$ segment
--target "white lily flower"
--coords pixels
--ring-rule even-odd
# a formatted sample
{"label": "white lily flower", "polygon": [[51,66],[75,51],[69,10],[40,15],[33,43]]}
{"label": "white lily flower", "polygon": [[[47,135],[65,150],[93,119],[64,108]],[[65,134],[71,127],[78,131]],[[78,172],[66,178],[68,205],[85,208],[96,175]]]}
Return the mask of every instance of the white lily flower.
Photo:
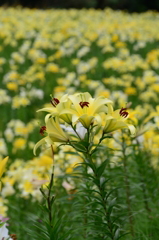
{"label": "white lily flower", "polygon": [[0,228],[0,239],[3,240],[10,240],[13,239],[9,236],[7,226],[6,228],[7,224],[5,223],[0,223],[3,224]]}

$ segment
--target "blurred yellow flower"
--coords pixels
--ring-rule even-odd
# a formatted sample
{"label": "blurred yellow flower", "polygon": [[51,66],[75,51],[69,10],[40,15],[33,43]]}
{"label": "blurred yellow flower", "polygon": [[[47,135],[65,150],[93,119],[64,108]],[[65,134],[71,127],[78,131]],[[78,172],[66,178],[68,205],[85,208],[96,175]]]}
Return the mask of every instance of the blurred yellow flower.
{"label": "blurred yellow flower", "polygon": [[22,106],[26,106],[30,104],[30,102],[28,98],[27,97],[15,96],[14,98],[13,96],[12,105],[13,108],[18,108]]}
{"label": "blurred yellow flower", "polygon": [[6,86],[9,90],[16,91],[18,90],[18,86],[17,83],[13,82],[10,82],[6,84]]}
{"label": "blurred yellow flower", "polygon": [[124,42],[118,41],[118,43],[117,41],[115,45],[117,48],[121,48],[126,46],[126,43]]}
{"label": "blurred yellow flower", "polygon": [[9,158],[8,155],[7,157],[1,160],[0,161],[0,180],[5,170],[7,162]]}
{"label": "blurred yellow flower", "polygon": [[24,149],[26,145],[26,139],[22,138],[18,138],[14,140],[13,145],[13,152],[15,152],[20,149]]}
{"label": "blurred yellow flower", "polygon": [[83,74],[78,77],[81,82],[83,82],[87,79],[87,75]]}
{"label": "blurred yellow flower", "polygon": [[154,91],[158,93],[159,93],[159,84],[153,84],[151,87],[152,91]]}
{"label": "blurred yellow flower", "polygon": [[16,72],[12,72],[12,74],[11,72],[9,76],[10,80],[15,80],[19,79],[20,75]]}
{"label": "blurred yellow flower", "polygon": [[103,91],[102,90],[99,94],[99,96],[104,96],[105,98],[109,98],[110,96],[110,92],[107,90]]}
{"label": "blurred yellow flower", "polygon": [[7,200],[2,198],[1,196],[0,199],[0,215],[3,216],[7,216],[7,212],[8,208],[5,204],[8,202]]}
{"label": "blurred yellow flower", "polygon": [[116,34],[113,35],[111,40],[113,41],[111,42],[117,42],[119,38],[120,37]]}
{"label": "blurred yellow flower", "polygon": [[49,63],[46,67],[46,71],[55,73],[59,72],[59,68],[57,64],[51,63]]}
{"label": "blurred yellow flower", "polygon": [[129,95],[135,95],[137,92],[135,87],[128,87],[126,88],[125,89],[125,93]]}
{"label": "blurred yellow flower", "polygon": [[71,59],[73,60],[71,61],[73,65],[77,65],[80,61],[80,59],[76,58],[75,59]]}
{"label": "blurred yellow flower", "polygon": [[54,58],[57,59],[61,58],[63,54],[62,51],[58,50],[60,51],[58,51],[54,54]]}
{"label": "blurred yellow flower", "polygon": [[33,184],[29,181],[27,180],[25,181],[23,186],[24,190],[25,191],[29,193],[32,193],[33,191]]}
{"label": "blurred yellow flower", "polygon": [[36,62],[40,64],[45,64],[46,62],[46,58],[42,57],[38,58],[37,57]]}
{"label": "blurred yellow flower", "polygon": [[37,162],[37,166],[42,167],[51,168],[51,167],[53,163],[53,158],[49,156],[45,155],[43,155],[39,157]]}
{"label": "blurred yellow flower", "polygon": [[65,86],[58,86],[54,88],[54,92],[56,93],[65,92],[66,88]]}

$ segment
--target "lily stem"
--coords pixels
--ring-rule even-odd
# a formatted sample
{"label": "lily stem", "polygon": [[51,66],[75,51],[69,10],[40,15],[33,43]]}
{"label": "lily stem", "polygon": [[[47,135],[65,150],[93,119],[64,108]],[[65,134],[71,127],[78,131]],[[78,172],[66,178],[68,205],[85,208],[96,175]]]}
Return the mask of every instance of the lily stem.
{"label": "lily stem", "polygon": [[113,229],[113,225],[111,221],[111,217],[109,213],[108,215],[107,205],[107,201],[105,195],[106,195],[105,190],[105,189],[101,187],[100,178],[98,174],[97,173],[97,169],[93,161],[91,156],[88,151],[87,156],[87,158],[89,162],[92,166],[92,170],[94,174],[94,176],[96,179],[95,183],[99,191],[99,194],[101,198],[101,204],[102,204],[105,215],[105,219],[107,220],[107,224],[109,231],[111,240],[112,240],[116,239],[114,237]]}
{"label": "lily stem", "polygon": [[80,140],[82,140],[79,134],[76,129],[77,128],[72,125],[74,124],[71,124],[71,126],[75,133],[76,133]]}
{"label": "lily stem", "polygon": [[130,230],[131,236],[134,237],[134,221],[131,208],[130,192],[129,177],[128,179],[127,163],[126,150],[124,140],[123,138],[122,150],[123,154],[123,162],[124,178],[125,185],[126,201],[128,213],[128,215]]}
{"label": "lily stem", "polygon": [[52,224],[52,202],[51,204],[52,200],[51,191],[52,190],[53,182],[54,175],[52,172],[51,177],[49,185],[49,188],[47,200],[48,208],[49,212],[48,210],[49,218],[50,226],[53,227]]}
{"label": "lily stem", "polygon": [[51,148],[52,154],[53,164],[51,176],[50,181],[48,188],[48,194],[47,199],[48,211],[50,226],[53,227],[52,222],[52,217],[53,219],[52,214],[52,205],[54,198],[54,196],[51,196],[51,192],[53,187],[54,173],[54,152],[53,147],[51,144]]}

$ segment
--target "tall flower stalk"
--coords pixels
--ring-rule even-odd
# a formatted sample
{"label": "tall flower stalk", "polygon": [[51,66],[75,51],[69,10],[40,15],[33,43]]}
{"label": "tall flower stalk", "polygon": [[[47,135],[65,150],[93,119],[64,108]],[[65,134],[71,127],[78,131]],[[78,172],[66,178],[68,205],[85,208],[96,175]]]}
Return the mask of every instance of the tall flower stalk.
{"label": "tall flower stalk", "polygon": [[53,204],[55,199],[55,196],[52,194],[54,182],[54,157],[53,146],[51,145],[52,154],[53,162],[51,177],[50,176],[50,181],[47,188],[47,192],[46,193],[42,187],[41,186],[40,190],[44,197],[46,201],[46,209],[49,211],[47,211],[48,213],[49,223],[51,227],[52,228],[53,228],[53,224],[52,222],[53,218],[52,213]]}
{"label": "tall flower stalk", "polygon": [[[135,135],[135,129],[133,125],[128,124],[127,119],[129,115],[126,107],[118,110],[114,111],[112,105],[112,101],[103,97],[99,97],[95,99],[88,93],[80,93],[69,96],[66,95],[61,101],[56,98],[51,99],[52,108],[44,108],[42,111],[50,112],[45,116],[45,125],[40,129],[40,133],[45,136],[35,145],[34,154],[39,146],[45,143],[52,145],[56,142],[62,145],[70,145],[85,161],[81,163],[83,171],[79,172],[89,185],[89,189],[87,189],[87,193],[91,194],[89,206],[89,211],[91,220],[87,222],[91,223],[90,227],[94,233],[93,235],[93,239],[105,239],[116,240],[120,239],[123,234],[118,218],[115,214],[115,208],[117,208],[115,197],[114,199],[112,193],[114,189],[110,189],[109,182],[110,179],[106,176],[105,171],[108,161],[107,159],[102,162],[99,156],[100,151],[104,150],[106,146],[102,145],[103,140],[110,137],[110,133],[124,128],[128,128],[131,134]],[[41,191],[46,199],[50,225],[53,229],[52,220],[52,216],[51,214],[54,201],[54,196],[51,196],[54,175],[52,173],[48,187],[48,191],[46,195],[42,188]],[[96,209],[92,209],[95,203]]]}
{"label": "tall flower stalk", "polygon": [[133,239],[134,237],[134,222],[132,209],[131,204],[132,206],[131,202],[131,198],[130,200],[131,195],[130,190],[130,186],[128,172],[128,168],[127,170],[128,166],[126,153],[126,146],[124,138],[122,140],[122,150],[123,158],[122,156],[123,162],[123,174],[125,186],[126,202],[128,214],[129,224],[130,232]]}

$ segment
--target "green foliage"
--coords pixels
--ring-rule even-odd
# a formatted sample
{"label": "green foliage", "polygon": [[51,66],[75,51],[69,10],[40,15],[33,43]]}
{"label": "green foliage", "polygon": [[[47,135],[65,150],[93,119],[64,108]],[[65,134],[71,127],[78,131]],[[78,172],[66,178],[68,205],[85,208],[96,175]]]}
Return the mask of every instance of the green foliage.
{"label": "green foliage", "polygon": [[[31,196],[24,199],[17,190],[12,196],[7,196],[8,213],[9,219],[9,233],[16,234],[18,239],[25,240],[45,240],[49,239],[54,240],[81,240],[85,239],[90,240],[110,239],[133,240],[157,240],[159,235],[159,220],[158,216],[159,208],[158,202],[159,196],[158,191],[159,187],[158,166],[154,167],[152,163],[154,159],[154,155],[140,143],[134,143],[134,139],[120,139],[117,143],[121,148],[114,152],[111,148],[106,145],[105,141],[111,140],[112,136],[105,135],[101,137],[100,144],[94,144],[89,142],[89,134],[87,133],[84,139],[79,142],[75,141],[69,142],[76,151],[67,150],[63,154],[69,154],[71,159],[77,156],[83,160],[82,164],[77,164],[73,173],[64,173],[56,177],[56,183],[50,191],[50,199],[48,205],[48,192],[49,188],[41,190],[46,201],[38,202]],[[52,74],[45,71],[45,76],[47,81],[45,84],[39,81],[32,83],[33,87],[38,87],[44,90],[45,95],[43,100],[33,100],[30,106],[22,107],[13,110],[8,103],[1,105],[1,111],[3,116],[0,121],[0,128],[4,131],[7,123],[12,119],[21,119],[24,123],[28,123],[31,119],[35,118],[35,111],[45,103],[50,101],[50,93],[51,89],[57,86],[56,78],[65,77],[61,72]],[[113,76],[122,78],[123,74],[119,71],[112,69],[103,69],[102,64],[105,60],[116,56],[120,50],[116,48],[114,52],[102,52],[96,41],[90,42],[90,52],[80,59],[85,61],[94,56],[98,58],[98,62],[96,67],[86,74],[88,79],[100,79]],[[6,73],[10,71],[9,61],[12,52],[17,52],[24,40],[18,40],[17,46],[13,47],[3,44],[4,48],[0,55],[7,60],[0,75],[2,79]],[[25,151],[19,149],[15,154],[13,151],[13,143],[8,141],[7,145],[10,158],[10,163],[17,158],[21,158],[27,161],[33,157],[32,149],[27,145]],[[61,69],[66,68],[70,72],[76,72],[76,68],[72,65],[71,60],[76,57],[76,52],[69,56],[65,56],[60,59],[55,59],[55,63],[59,64]],[[157,49],[158,45],[158,40],[145,42],[147,46],[138,49],[135,53],[141,56],[145,59],[149,51]],[[136,83],[132,81],[132,86],[137,89],[137,94],[128,96],[128,101],[132,103],[132,108],[142,104],[146,107],[144,101],[138,99],[141,92],[137,87]],[[31,60],[26,58],[24,64],[18,65],[18,72],[23,74],[32,64]],[[121,91],[125,92],[125,86],[119,86],[108,82],[104,84],[106,89]],[[36,142],[39,137],[39,128],[35,127],[34,131],[28,137],[28,142]],[[136,70],[125,72],[137,78],[143,76],[143,69],[137,68]],[[136,42],[125,41],[130,54],[134,54],[134,46]],[[90,85],[84,85],[82,91],[88,91],[95,95],[95,89],[90,89]],[[66,190],[62,185],[64,180],[69,184],[73,186],[71,190]],[[42,49],[50,57],[56,51],[53,49]],[[113,1],[109,0],[110,5],[121,4],[121,1]],[[155,74],[159,74],[159,70],[150,66],[150,71],[154,70]],[[18,94],[8,90],[10,96],[12,97]],[[154,107],[159,104],[155,100],[150,103]],[[141,3],[134,0],[133,7]],[[81,85],[79,84],[76,89],[81,92]],[[1,88],[5,87],[3,82],[0,81]],[[34,39],[31,39],[31,47],[33,47]],[[85,1],[85,4],[89,5],[91,1]],[[44,114],[39,112],[41,119]],[[51,221],[48,217],[51,212]],[[141,124],[143,120],[139,120],[139,125]],[[66,165],[68,158],[64,159]],[[153,15],[148,16],[153,20]],[[151,87],[149,83],[145,86]],[[47,208],[50,203],[50,209]],[[118,106],[118,102],[114,103]],[[133,15],[128,18],[133,18]]]}

